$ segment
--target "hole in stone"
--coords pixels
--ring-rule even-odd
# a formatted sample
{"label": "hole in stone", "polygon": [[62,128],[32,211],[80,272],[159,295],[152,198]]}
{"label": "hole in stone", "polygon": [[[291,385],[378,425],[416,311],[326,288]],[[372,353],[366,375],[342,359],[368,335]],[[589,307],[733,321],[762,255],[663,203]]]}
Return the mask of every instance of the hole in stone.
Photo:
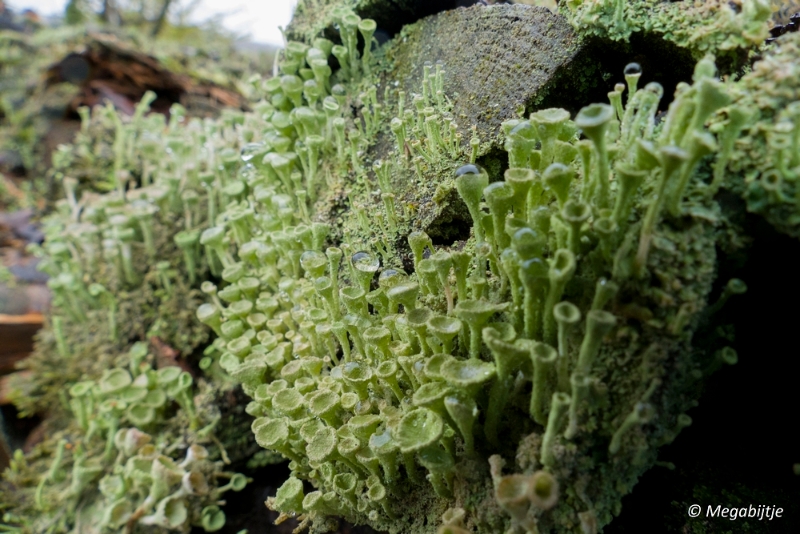
{"label": "hole in stone", "polygon": [[[612,91],[616,83],[625,83],[623,70],[631,62],[641,64],[642,76],[637,86],[641,89],[649,82],[658,82],[664,87],[664,95],[659,105],[659,111],[665,111],[672,99],[677,84],[682,81],[690,83],[696,61],[689,52],[670,43],[658,40],[656,36],[633,34],[629,43],[607,42],[596,38],[589,40],[583,51],[545,88],[546,94],[536,105],[534,109],[557,107],[565,108],[573,115],[583,107],[592,103],[608,103],[608,92]],[[724,62],[718,65],[721,72],[726,72],[727,68]],[[623,103],[627,101],[627,88],[623,96]]]}
{"label": "hole in stone", "polygon": [[443,201],[445,208],[441,210],[437,218],[433,220],[425,230],[430,237],[434,245],[438,247],[443,246],[450,246],[457,241],[464,241],[469,238],[472,222],[466,206],[461,199],[454,187],[447,194]]}

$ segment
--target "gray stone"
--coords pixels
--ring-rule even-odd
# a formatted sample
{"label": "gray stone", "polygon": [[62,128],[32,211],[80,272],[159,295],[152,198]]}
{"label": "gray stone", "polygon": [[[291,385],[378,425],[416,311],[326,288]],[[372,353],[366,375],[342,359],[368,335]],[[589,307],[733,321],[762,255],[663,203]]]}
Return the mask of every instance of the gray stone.
{"label": "gray stone", "polygon": [[390,83],[398,81],[409,94],[421,91],[424,62],[443,61],[445,71],[445,93],[454,101],[453,113],[462,129],[476,126],[482,141],[490,143],[492,147],[502,147],[500,123],[519,116],[521,108],[530,111],[544,100],[549,91],[570,72],[572,63],[583,49],[576,35],[564,17],[553,13],[546,8],[523,5],[497,5],[462,8],[436,14],[404,28],[387,52],[387,56],[395,65],[387,77]]}

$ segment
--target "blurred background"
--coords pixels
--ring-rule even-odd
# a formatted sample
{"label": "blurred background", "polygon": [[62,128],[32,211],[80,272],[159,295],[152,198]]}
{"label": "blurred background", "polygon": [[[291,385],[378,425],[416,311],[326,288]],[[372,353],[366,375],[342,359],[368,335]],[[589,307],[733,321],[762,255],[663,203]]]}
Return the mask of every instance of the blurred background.
{"label": "blurred background", "polygon": [[254,43],[266,45],[280,46],[283,42],[279,27],[288,25],[297,0],[264,0],[260,1],[244,0],[14,0],[5,2],[7,7],[18,13],[22,13],[27,9],[32,10],[42,23],[52,25],[57,24],[64,18],[68,8],[83,11],[84,17],[91,13],[105,14],[107,19],[119,18],[123,24],[129,19],[138,18],[157,21],[159,17],[165,17],[168,21],[177,25],[195,24],[200,25],[212,25],[228,31]]}
{"label": "blurred background", "polygon": [[[79,110],[108,105],[129,116],[147,90],[157,95],[150,109],[168,116],[173,105],[181,105],[189,117],[215,117],[229,109],[250,109],[255,79],[271,76],[276,52],[284,44],[280,28],[288,26],[297,0],[0,0],[0,341],[0,470],[9,450],[24,443],[3,444],[2,420],[17,421],[6,397],[5,379],[31,351],[33,335],[41,324],[50,299],[45,276],[36,270],[37,259],[26,253],[26,246],[42,239],[35,220],[50,210],[57,197],[60,147],[71,142],[82,124]],[[78,179],[97,191],[105,188],[103,175],[88,168]]]}

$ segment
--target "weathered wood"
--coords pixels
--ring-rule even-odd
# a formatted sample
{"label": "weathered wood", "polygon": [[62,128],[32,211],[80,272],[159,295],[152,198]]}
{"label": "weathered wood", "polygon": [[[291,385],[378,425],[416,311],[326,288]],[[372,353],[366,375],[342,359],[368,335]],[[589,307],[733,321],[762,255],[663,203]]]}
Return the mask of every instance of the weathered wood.
{"label": "weathered wood", "polygon": [[91,106],[110,100],[121,113],[130,114],[146,91],[156,92],[157,98],[151,109],[165,113],[173,103],[187,104],[198,99],[204,99],[214,103],[215,107],[230,107],[247,109],[247,100],[234,89],[224,87],[211,81],[194,79],[190,76],[172,72],[160,63],[156,58],[129,48],[111,35],[94,34],[81,51],[72,53],[50,67],[47,72],[47,84],[51,85],[67,81],[81,87],[81,92],[69,103],[73,111],[82,106]]}
{"label": "weathered wood", "polygon": [[19,284],[12,287],[0,283],[0,316],[22,316],[31,313],[43,313],[48,309],[50,300],[50,294],[47,287],[37,283],[33,283],[28,285]]}
{"label": "weathered wood", "polygon": [[33,349],[33,338],[35,334],[43,324],[43,315],[38,313],[31,313],[23,315],[6,315],[0,314],[0,376],[14,371],[16,363],[28,356]]}

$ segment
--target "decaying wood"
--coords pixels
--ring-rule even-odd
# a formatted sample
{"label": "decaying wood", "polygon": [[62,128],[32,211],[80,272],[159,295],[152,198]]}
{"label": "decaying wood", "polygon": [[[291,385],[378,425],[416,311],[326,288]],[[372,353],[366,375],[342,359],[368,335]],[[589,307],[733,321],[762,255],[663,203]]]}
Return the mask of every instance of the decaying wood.
{"label": "decaying wood", "polygon": [[[73,111],[82,106],[93,106],[110,100],[120,112],[131,114],[136,104],[148,89],[158,96],[152,106],[153,110],[166,114],[173,103],[180,103],[188,108],[199,99],[210,103],[212,108],[229,107],[247,109],[246,99],[235,90],[209,81],[195,79],[188,75],[175,73],[163,66],[156,58],[129,48],[112,36],[104,34],[94,34],[80,51],[73,52],[48,68],[46,82],[48,86],[64,82],[70,82],[82,88],[69,105]],[[202,115],[203,108],[210,106],[199,106]]]}
{"label": "decaying wood", "polygon": [[194,375],[194,372],[186,360],[182,358],[179,352],[175,349],[156,336],[152,336],[149,340],[150,346],[155,356],[156,364],[156,368],[160,368],[176,366],[181,368],[181,369]]}
{"label": "decaying wood", "polygon": [[14,372],[16,363],[29,355],[33,349],[33,336],[43,324],[43,314],[30,313],[23,315],[0,315],[0,375]]}

